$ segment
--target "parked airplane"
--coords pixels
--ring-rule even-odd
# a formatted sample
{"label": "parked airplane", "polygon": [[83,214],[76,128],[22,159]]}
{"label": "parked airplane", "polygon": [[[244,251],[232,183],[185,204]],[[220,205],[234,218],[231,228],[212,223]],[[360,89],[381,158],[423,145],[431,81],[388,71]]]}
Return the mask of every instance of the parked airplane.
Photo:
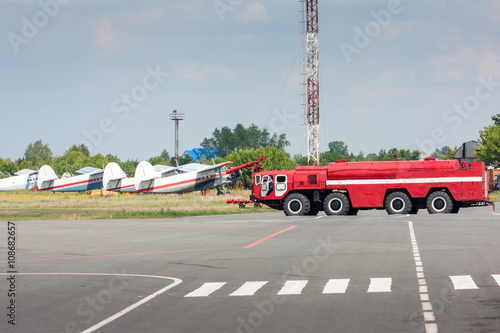
{"label": "parked airplane", "polygon": [[103,170],[91,167],[83,168],[75,172],[81,174],[76,176],[62,179],[59,179],[53,169],[49,165],[44,165],[39,169],[37,185],[38,189],[42,191],[65,192],[71,192],[86,191],[103,188]]}
{"label": "parked airplane", "polygon": [[234,163],[230,161],[211,166],[192,163],[178,167],[168,167],[162,171],[157,170],[147,161],[142,162],[137,166],[135,174],[135,187],[138,192],[153,193],[182,193],[210,189],[232,183],[236,179],[241,177],[241,170],[261,161],[263,156],[256,161],[247,163],[227,170],[225,166]]}
{"label": "parked airplane", "polygon": [[129,192],[137,192],[135,189],[135,178],[127,178],[127,176],[118,164],[113,162],[107,164],[104,170],[103,177],[103,188],[108,191],[113,191],[122,193]]}
{"label": "parked airplane", "polygon": [[15,176],[8,178],[0,179],[0,191],[7,191],[27,189],[32,189],[36,185],[38,172],[33,170],[28,169],[24,169],[15,173]]}

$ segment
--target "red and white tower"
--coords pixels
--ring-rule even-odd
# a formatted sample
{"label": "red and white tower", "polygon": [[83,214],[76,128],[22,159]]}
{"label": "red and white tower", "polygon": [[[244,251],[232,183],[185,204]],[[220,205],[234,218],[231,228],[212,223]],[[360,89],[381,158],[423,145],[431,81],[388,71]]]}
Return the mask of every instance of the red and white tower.
{"label": "red and white tower", "polygon": [[302,0],[305,5],[305,22],[306,26],[305,33],[305,40],[307,49],[305,55],[305,72],[306,100],[307,137],[308,157],[308,165],[319,165],[319,45],[318,12],[318,0]]}

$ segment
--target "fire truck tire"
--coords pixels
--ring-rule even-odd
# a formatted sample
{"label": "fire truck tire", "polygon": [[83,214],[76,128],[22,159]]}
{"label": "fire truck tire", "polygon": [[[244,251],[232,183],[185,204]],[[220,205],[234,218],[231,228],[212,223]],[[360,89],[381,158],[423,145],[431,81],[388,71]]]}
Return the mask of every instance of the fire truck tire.
{"label": "fire truck tire", "polygon": [[388,214],[409,214],[412,210],[412,204],[411,200],[407,194],[403,192],[397,191],[398,192],[393,192],[388,195],[385,200],[384,206]]}
{"label": "fire truck tire", "polygon": [[323,205],[324,210],[327,215],[347,215],[351,212],[351,207],[350,202],[347,195],[341,192],[332,192],[325,197]]}
{"label": "fire truck tire", "polygon": [[430,214],[449,213],[453,211],[454,206],[453,201],[449,194],[443,191],[435,191],[428,196],[426,201],[426,205],[427,209]]}
{"label": "fire truck tire", "polygon": [[288,216],[299,216],[308,215],[310,208],[310,202],[308,198],[304,195],[300,193],[291,193],[286,197],[284,201],[283,206],[284,213]]}
{"label": "fire truck tire", "polygon": [[357,214],[359,210],[360,209],[355,208],[351,208],[348,214],[349,215],[357,215]]}

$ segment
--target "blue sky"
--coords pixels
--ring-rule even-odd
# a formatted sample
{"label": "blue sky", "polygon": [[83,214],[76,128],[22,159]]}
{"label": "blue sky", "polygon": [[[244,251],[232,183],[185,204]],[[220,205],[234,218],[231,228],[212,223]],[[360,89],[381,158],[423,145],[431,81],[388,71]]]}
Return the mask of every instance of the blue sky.
{"label": "blue sky", "polygon": [[[195,147],[217,127],[255,124],[277,133],[286,133],[291,145],[288,152],[306,155],[302,96],[301,13],[299,0],[193,0],[141,1],[1,0],[0,5],[0,92],[2,123],[0,157],[15,159],[22,157],[28,144],[41,139],[59,156],[71,145],[85,142],[93,153],[113,153],[123,159],[144,159],[160,154],[163,149],[174,153],[174,125],[168,116],[175,108],[187,118],[181,122],[180,151]],[[500,2],[492,0],[421,1],[399,0],[374,1],[320,0],[320,129],[321,151],[326,150],[328,141],[343,140],[351,151],[369,153],[393,147],[426,150],[445,145],[454,146],[478,137],[479,130],[491,123],[490,117],[500,111]]]}

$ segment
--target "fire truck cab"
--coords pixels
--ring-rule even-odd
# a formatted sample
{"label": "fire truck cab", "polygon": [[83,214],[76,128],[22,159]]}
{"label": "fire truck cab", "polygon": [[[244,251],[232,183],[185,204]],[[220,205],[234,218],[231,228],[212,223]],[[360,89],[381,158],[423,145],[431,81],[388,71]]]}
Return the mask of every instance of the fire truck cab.
{"label": "fire truck cab", "polygon": [[385,209],[390,214],[415,214],[420,208],[426,208],[431,213],[456,213],[462,207],[489,204],[488,172],[485,168],[483,162],[460,163],[456,160],[437,160],[433,157],[420,161],[348,162],[344,160],[339,160],[326,166],[300,166],[293,170],[280,170],[266,171],[259,165],[253,166],[252,189],[251,200],[265,204],[272,208],[284,211],[286,215],[314,215],[323,210],[328,215],[354,215],[361,209]]}

